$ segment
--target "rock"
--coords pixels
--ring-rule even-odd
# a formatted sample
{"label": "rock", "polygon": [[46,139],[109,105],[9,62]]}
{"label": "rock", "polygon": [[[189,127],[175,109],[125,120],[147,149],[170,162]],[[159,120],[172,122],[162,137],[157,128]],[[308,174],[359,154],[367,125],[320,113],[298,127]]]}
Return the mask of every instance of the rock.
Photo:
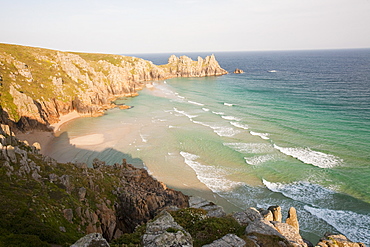
{"label": "rock", "polygon": [[82,202],[85,198],[86,194],[87,191],[86,188],[82,187],[80,188],[79,189],[78,194],[80,202],[81,200]]}
{"label": "rock", "polygon": [[265,220],[269,221],[273,221],[273,215],[271,211],[269,210],[264,210],[263,209],[259,210],[260,213]]}
{"label": "rock", "polygon": [[259,221],[263,219],[261,214],[259,213],[257,209],[251,207],[242,212],[237,212],[233,214],[233,218],[239,222],[239,224],[246,226],[254,222],[255,221]]}
{"label": "rock", "polygon": [[226,235],[220,239],[216,240],[210,244],[204,245],[202,246],[205,247],[244,247],[246,246],[246,242],[245,241],[234,234],[228,234]]}
{"label": "rock", "polygon": [[164,211],[158,216],[158,218],[152,222],[149,222],[147,225],[146,231],[142,239],[144,247],[170,247],[193,246],[193,241],[189,233],[184,230],[181,226],[176,223],[171,215],[168,212]]}
{"label": "rock", "polygon": [[67,209],[63,210],[64,217],[71,223],[72,223],[73,217],[73,210],[71,209]]}
{"label": "rock", "polygon": [[296,247],[307,247],[307,245],[302,238],[296,228],[286,223],[275,222],[271,222],[278,231],[280,233],[292,244]]}
{"label": "rock", "polygon": [[366,247],[366,245],[362,243],[358,242],[351,242],[348,238],[343,235],[339,234],[335,234],[327,233],[324,237],[320,239],[319,243],[316,244],[316,246],[323,247]]}
{"label": "rock", "polygon": [[240,69],[236,68],[238,69],[235,69],[234,74],[239,74],[244,73],[244,71]]}
{"label": "rock", "polygon": [[189,206],[189,197],[178,191],[167,188],[163,183],[159,182],[148,174],[147,170],[134,168],[131,164],[122,165],[123,169],[121,171],[120,176],[126,180],[129,185],[124,188],[118,188],[115,192],[118,196],[116,211],[119,223],[119,229],[124,232],[133,232],[136,226],[140,225],[153,218],[159,212],[166,208],[174,206],[180,208],[184,208]]}
{"label": "rock", "polygon": [[273,221],[283,222],[282,221],[281,207],[279,206],[271,206],[267,209],[270,210],[272,212],[273,216]]}
{"label": "rock", "polygon": [[8,160],[14,163],[18,162],[17,161],[16,153],[15,152],[15,148],[13,146],[9,145],[5,147],[6,153],[6,157],[7,155]]}
{"label": "rock", "polygon": [[104,239],[100,233],[92,233],[85,236],[74,243],[71,247],[110,247],[110,246],[106,240]]}
{"label": "rock", "polygon": [[206,211],[207,211],[207,216],[212,217],[222,217],[226,215],[225,211],[224,210],[221,206],[217,205],[212,202],[206,200],[202,198],[194,196],[190,196],[192,197],[189,197],[189,207],[194,208],[202,209]]}
{"label": "rock", "polygon": [[288,216],[286,220],[286,223],[294,227],[297,231],[299,234],[299,224],[297,215],[296,210],[294,207],[290,207],[289,211],[288,212]]}

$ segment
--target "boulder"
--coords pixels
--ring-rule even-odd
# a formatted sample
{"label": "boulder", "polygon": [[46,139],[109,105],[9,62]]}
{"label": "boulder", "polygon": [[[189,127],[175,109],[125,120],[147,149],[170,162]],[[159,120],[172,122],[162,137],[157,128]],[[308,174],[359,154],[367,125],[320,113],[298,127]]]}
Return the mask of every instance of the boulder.
{"label": "boulder", "polygon": [[221,206],[214,204],[214,203],[199,197],[193,196],[192,195],[189,199],[189,207],[194,208],[202,209],[206,211],[207,211],[207,216],[212,217],[222,217],[226,215],[225,211],[224,210]]}
{"label": "boulder", "polygon": [[144,247],[180,247],[185,246],[183,247],[189,246],[187,247],[193,246],[193,241],[190,234],[184,230],[181,226],[176,223],[171,215],[167,211],[163,211],[153,222],[149,222],[147,225],[146,231],[142,239]]}
{"label": "boulder", "polygon": [[245,241],[234,234],[228,234],[226,235],[220,239],[216,240],[210,244],[204,245],[202,246],[205,247],[244,247],[246,246],[246,242]]}
{"label": "boulder", "polygon": [[246,226],[254,222],[254,221],[258,221],[263,219],[261,214],[258,211],[258,210],[252,207],[247,209],[246,210],[241,212],[237,212],[233,214],[233,218],[239,222],[239,224]]}
{"label": "boulder", "polygon": [[267,209],[270,210],[272,213],[273,217],[273,221],[283,222],[282,221],[281,207],[279,206],[271,206]]}
{"label": "boulder", "polygon": [[106,240],[104,239],[100,233],[92,233],[85,236],[77,241],[72,245],[69,247],[110,247],[110,246]]}
{"label": "boulder", "polygon": [[298,247],[308,247],[307,245],[302,238],[296,228],[286,223],[274,222],[272,222],[272,223],[279,233],[281,233],[293,246]]}

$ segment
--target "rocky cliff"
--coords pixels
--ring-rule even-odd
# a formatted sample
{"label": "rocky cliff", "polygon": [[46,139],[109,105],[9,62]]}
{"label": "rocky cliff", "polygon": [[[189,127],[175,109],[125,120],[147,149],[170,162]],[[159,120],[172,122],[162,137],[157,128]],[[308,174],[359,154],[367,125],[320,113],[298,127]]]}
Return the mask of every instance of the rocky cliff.
{"label": "rocky cliff", "polygon": [[138,90],[142,89],[144,85],[143,81],[161,80],[174,77],[193,77],[222,75],[228,73],[221,68],[213,55],[203,59],[199,57],[197,62],[185,56],[177,57],[171,56],[167,65],[158,66],[149,61],[133,57],[114,55],[64,52],[38,48],[14,45],[0,44],[0,84],[1,94],[0,102],[1,110],[0,114],[2,122],[12,125],[22,131],[37,128],[47,130],[47,126],[58,121],[60,116],[75,110],[82,115],[94,116],[102,114],[104,110],[114,106],[110,102],[117,97],[126,96],[136,96]]}
{"label": "rocky cliff", "polygon": [[144,223],[151,219],[159,212],[165,209],[175,207],[180,208],[189,207],[188,197],[180,192],[168,188],[162,183],[151,177],[145,169],[135,168],[123,160],[122,164],[116,164],[111,167],[98,160],[94,160],[93,167],[89,167],[85,164],[61,164],[50,158],[40,155],[37,145],[31,147],[25,142],[21,142],[15,137],[9,126],[0,124],[0,199],[0,213],[1,217],[0,226],[0,247],[3,242],[7,243],[14,238],[27,242],[30,235],[39,242],[47,242],[51,244],[71,244],[84,234],[93,233],[100,233],[109,241],[122,235],[133,231],[135,227]]}

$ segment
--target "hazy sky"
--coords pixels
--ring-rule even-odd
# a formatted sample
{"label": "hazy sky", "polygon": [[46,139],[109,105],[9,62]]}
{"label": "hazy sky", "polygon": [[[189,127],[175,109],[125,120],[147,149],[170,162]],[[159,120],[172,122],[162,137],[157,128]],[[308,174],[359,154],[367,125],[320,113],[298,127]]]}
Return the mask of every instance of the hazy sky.
{"label": "hazy sky", "polygon": [[69,51],[76,51],[126,54],[135,53],[231,51],[311,49],[370,48],[370,0],[129,0],[0,0],[0,42],[33,46]]}

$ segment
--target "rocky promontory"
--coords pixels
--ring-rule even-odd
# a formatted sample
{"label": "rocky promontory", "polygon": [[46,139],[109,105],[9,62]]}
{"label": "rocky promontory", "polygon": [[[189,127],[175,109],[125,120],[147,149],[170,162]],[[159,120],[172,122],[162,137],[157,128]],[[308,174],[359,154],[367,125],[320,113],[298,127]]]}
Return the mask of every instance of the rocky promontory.
{"label": "rocky promontory", "polygon": [[138,91],[144,87],[146,81],[161,80],[176,77],[196,77],[222,75],[228,73],[220,67],[213,55],[193,61],[185,56],[177,57],[171,56],[167,65],[155,65],[151,62],[138,58],[118,55],[65,52],[39,48],[5,44],[0,44],[0,87],[1,91],[0,104],[0,122],[11,125],[15,131],[24,131],[37,129],[48,130],[48,126],[59,121],[61,116],[76,110],[82,116],[94,116],[103,114],[104,110],[115,106],[111,102],[118,97],[138,95]]}

